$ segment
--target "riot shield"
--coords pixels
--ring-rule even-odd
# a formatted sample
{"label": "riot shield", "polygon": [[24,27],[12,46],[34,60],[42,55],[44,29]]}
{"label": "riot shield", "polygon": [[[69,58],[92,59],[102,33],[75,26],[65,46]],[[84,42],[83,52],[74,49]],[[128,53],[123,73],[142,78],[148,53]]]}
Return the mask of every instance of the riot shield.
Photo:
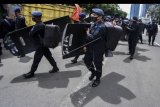
{"label": "riot shield", "polygon": [[[30,27],[23,28],[9,33],[7,36],[11,37],[12,40],[18,50],[23,50],[25,54],[31,53],[31,52],[35,51],[37,47],[34,43],[33,38],[29,36],[29,33],[31,29],[34,26],[30,26]],[[59,26],[60,27],[60,31],[63,32],[64,29],[66,24],[69,23],[71,23],[71,21],[69,17],[70,16],[65,16],[63,17],[51,20],[44,22],[46,24],[52,24],[52,23]],[[10,47],[9,50],[11,50]],[[60,40],[59,43],[61,40],[60,38]],[[13,55],[15,55],[14,53]]]}
{"label": "riot shield", "polygon": [[77,55],[80,55],[84,53],[82,47],[83,49],[83,45],[87,43],[85,41],[87,36],[86,31],[88,27],[89,29],[90,25],[91,24],[67,24],[64,30],[62,40],[62,53],[63,59],[73,57]]}
{"label": "riot shield", "polygon": [[[69,58],[71,57],[75,57],[73,56],[84,54],[83,50],[83,46],[84,47],[100,39],[101,38],[98,38],[92,41],[87,43],[88,42],[83,42],[87,36],[86,32],[86,28],[89,28],[91,24],[67,24],[65,28],[63,33],[62,44],[62,53],[63,59]],[[123,35],[123,31],[121,27],[119,26],[113,26],[112,24],[106,23],[105,22],[107,32],[106,33],[106,50],[109,50],[114,51],[118,44],[118,40],[119,41],[121,36]],[[106,57],[108,57],[107,55]]]}

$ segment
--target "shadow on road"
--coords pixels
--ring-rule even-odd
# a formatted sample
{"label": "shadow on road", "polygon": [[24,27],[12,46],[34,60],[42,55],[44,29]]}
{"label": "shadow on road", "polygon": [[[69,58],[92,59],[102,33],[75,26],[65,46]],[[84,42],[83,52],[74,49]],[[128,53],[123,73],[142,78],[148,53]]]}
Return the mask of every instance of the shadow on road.
{"label": "shadow on road", "polygon": [[150,50],[146,49],[145,49],[137,47],[136,48],[137,51],[140,51],[145,52]]}
{"label": "shadow on road", "polygon": [[77,63],[73,64],[74,63],[69,63],[65,64],[65,67],[68,68],[81,65],[84,65],[83,60],[79,61]]}
{"label": "shadow on road", "polygon": [[101,83],[98,87],[94,88],[93,89],[90,85],[90,83],[86,86],[75,92],[70,95],[71,100],[75,107],[82,107],[94,99],[94,98],[99,97],[104,101],[112,104],[120,104],[121,102],[121,97],[122,97],[128,100],[131,100],[137,97],[130,91],[130,90],[123,86],[117,83],[119,82],[126,77],[117,73],[113,72],[109,74],[103,77]]}
{"label": "shadow on road", "polygon": [[111,52],[115,55],[127,55],[127,53],[118,51]]}
{"label": "shadow on road", "polygon": [[4,76],[0,76],[0,81],[3,77]]}
{"label": "shadow on road", "polygon": [[16,83],[27,82],[38,81],[38,86],[42,88],[51,89],[56,87],[57,88],[65,88],[67,87],[69,82],[69,78],[71,78],[80,77],[81,75],[81,70],[75,70],[73,71],[61,71],[57,73],[52,74],[48,73],[41,73],[35,74],[35,78],[27,79],[25,79],[21,76],[19,76],[15,78],[10,82],[12,83]]}
{"label": "shadow on road", "polygon": [[19,62],[25,63],[29,62],[32,58],[33,57],[26,56],[21,58],[20,58]]}
{"label": "shadow on road", "polygon": [[0,63],[0,67],[4,66],[2,65],[4,64]]}
{"label": "shadow on road", "polygon": [[3,49],[2,51],[3,53],[1,57],[2,59],[6,59],[14,57],[10,52],[9,50]]}
{"label": "shadow on road", "polygon": [[[149,60],[150,60],[152,59],[145,56],[140,54],[141,53],[136,53],[134,56],[133,60],[138,60],[141,61],[145,62]],[[128,57],[124,59],[123,62],[128,63],[130,63],[132,60],[128,59],[130,58]]]}

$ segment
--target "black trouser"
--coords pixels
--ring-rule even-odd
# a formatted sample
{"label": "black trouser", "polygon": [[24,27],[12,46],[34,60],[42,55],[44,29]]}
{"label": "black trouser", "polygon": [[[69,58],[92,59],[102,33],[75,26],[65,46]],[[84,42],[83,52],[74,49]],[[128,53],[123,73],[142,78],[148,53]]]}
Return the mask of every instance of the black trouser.
{"label": "black trouser", "polygon": [[102,66],[103,56],[105,51],[105,47],[104,49],[105,45],[102,43],[100,43],[98,47],[98,45],[96,46],[91,46],[87,47],[87,52],[85,53],[84,62],[89,71],[93,72],[91,73],[93,74],[98,78],[96,79],[100,79],[100,78],[102,75]]}
{"label": "black trouser", "polygon": [[131,36],[129,36],[128,45],[129,43],[129,51],[130,55],[134,56],[132,55],[134,55],[137,43],[138,39],[137,41],[137,37]]}
{"label": "black trouser", "polygon": [[139,39],[141,42],[142,44],[143,41],[142,34],[139,34]]}
{"label": "black trouser", "polygon": [[155,40],[156,34],[149,34],[148,41],[150,45],[151,40],[152,38],[152,44],[153,44]]}
{"label": "black trouser", "polygon": [[53,57],[52,56],[51,52],[50,52],[49,48],[42,46],[38,48],[35,53],[33,63],[31,68],[31,72],[34,73],[37,69],[40,62],[43,56],[44,55],[49,62],[53,67],[57,67],[56,63]]}
{"label": "black trouser", "polygon": [[77,60],[78,59],[80,55],[76,55],[78,56],[75,56],[74,60]]}
{"label": "black trouser", "polygon": [[19,56],[25,56],[25,53],[23,49],[22,48],[22,44],[20,44],[21,43],[20,39],[17,40],[19,41],[19,45],[17,46],[20,46],[16,48],[18,48],[18,52]]}

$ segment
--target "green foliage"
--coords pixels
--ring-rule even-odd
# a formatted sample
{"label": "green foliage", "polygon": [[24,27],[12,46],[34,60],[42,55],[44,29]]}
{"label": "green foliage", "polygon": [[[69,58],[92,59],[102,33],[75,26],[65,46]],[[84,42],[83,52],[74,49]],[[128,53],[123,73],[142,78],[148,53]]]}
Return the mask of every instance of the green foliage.
{"label": "green foliage", "polygon": [[108,15],[112,15],[112,16],[116,14],[121,17],[124,17],[124,19],[127,15],[127,13],[121,10],[120,9],[119,5],[117,4],[80,4],[81,7],[85,8],[86,13],[87,12],[90,12],[92,8],[98,7],[99,8],[103,9],[105,14]]}

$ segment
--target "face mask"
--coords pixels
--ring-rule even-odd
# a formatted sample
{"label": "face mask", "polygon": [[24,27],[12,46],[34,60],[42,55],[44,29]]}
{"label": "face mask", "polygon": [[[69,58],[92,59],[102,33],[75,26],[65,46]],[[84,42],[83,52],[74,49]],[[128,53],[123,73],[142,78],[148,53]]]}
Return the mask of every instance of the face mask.
{"label": "face mask", "polygon": [[91,21],[96,22],[98,17],[95,17],[91,16]]}
{"label": "face mask", "polygon": [[36,21],[35,18],[33,18],[31,19],[35,22]]}

